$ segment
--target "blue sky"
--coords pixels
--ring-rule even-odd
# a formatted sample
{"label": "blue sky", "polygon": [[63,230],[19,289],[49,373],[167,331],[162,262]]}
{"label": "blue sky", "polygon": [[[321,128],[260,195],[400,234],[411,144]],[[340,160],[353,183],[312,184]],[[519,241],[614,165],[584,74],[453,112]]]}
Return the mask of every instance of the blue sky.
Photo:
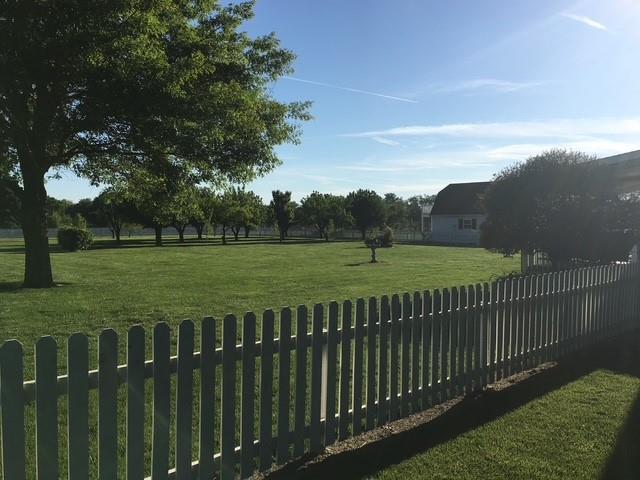
{"label": "blue sky", "polygon": [[[244,27],[254,35],[275,31],[284,45],[298,55],[293,75],[278,81],[272,88],[274,97],[283,100],[312,100],[314,120],[305,124],[300,145],[277,148],[284,165],[249,186],[266,199],[274,188],[291,190],[296,200],[313,191],[344,193],[361,187],[405,196],[435,193],[447,183],[486,180],[503,167],[551,147],[562,146],[601,156],[640,149],[640,28],[640,0],[579,1],[537,0],[466,0],[258,0],[255,18]],[[98,189],[64,171],[61,180],[50,180],[47,187],[51,195],[74,200],[96,194]]]}

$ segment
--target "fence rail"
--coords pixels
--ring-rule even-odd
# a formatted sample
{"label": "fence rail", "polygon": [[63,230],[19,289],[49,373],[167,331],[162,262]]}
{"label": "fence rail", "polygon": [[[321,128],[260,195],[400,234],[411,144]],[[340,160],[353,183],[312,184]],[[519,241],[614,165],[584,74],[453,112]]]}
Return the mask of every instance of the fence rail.
{"label": "fence rail", "polygon": [[[13,480],[58,478],[64,468],[71,480],[97,477],[101,479],[163,479],[245,478],[349,437],[473,391],[518,372],[571,353],[601,339],[638,326],[640,273],[639,264],[618,264],[500,280],[489,284],[381,297],[314,306],[311,312],[304,306],[264,312],[260,319],[248,312],[239,322],[232,314],[223,318],[220,339],[218,322],[211,317],[201,321],[199,350],[193,321],[185,321],[178,327],[177,354],[171,357],[171,331],[165,323],[155,325],[152,335],[152,360],[145,359],[145,330],[139,325],[128,330],[126,345],[127,364],[118,365],[118,336],[114,330],[103,330],[98,341],[98,370],[89,370],[89,339],[78,332],[67,339],[67,373],[58,376],[58,347],[53,337],[42,337],[35,346],[35,380],[24,381],[22,344],[15,340],[6,341],[0,349],[0,392],[3,478]],[[97,416],[97,462],[90,462],[90,420]],[[35,474],[28,469],[29,434],[35,436]],[[28,425],[27,408],[35,409],[35,434]],[[90,390],[97,390],[97,412],[91,409]],[[145,424],[147,408],[151,411],[152,426]],[[119,394],[127,397],[124,409],[118,400]],[[60,408],[58,399],[66,398],[66,408]]]}

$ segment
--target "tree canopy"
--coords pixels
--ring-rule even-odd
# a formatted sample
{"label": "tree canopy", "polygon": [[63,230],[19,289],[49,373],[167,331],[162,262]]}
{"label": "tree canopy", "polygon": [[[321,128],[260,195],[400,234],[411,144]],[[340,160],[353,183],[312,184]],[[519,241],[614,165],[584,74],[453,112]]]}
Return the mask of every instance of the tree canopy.
{"label": "tree canopy", "polygon": [[505,169],[496,176],[483,201],[488,215],[481,232],[481,243],[484,247],[505,253],[542,251],[546,253],[555,267],[574,261],[604,262],[625,259],[632,245],[637,241],[640,225],[640,205],[635,197],[621,197],[616,193],[607,168],[591,162],[594,158],[582,153],[562,150],[552,150]]}
{"label": "tree canopy", "polygon": [[239,29],[253,14],[253,0],[223,7],[216,1],[159,0],[154,2],[124,2],[105,0],[86,2],[71,0],[63,2],[3,2],[0,8],[0,122],[0,164],[6,170],[18,169],[22,189],[23,229],[25,241],[25,286],[44,287],[53,283],[47,243],[44,175],[51,170],[68,167],[97,184],[110,184],[140,175],[161,156],[167,157],[177,169],[205,182],[226,179],[243,183],[272,170],[280,162],[272,148],[278,144],[298,141],[299,122],[309,118],[307,103],[279,103],[269,95],[269,84],[290,71],[294,55],[281,47],[274,34],[253,39]]}
{"label": "tree canopy", "polygon": [[381,226],[385,221],[385,205],[383,200],[376,192],[371,190],[360,189],[347,195],[347,202],[349,206],[349,210],[355,225],[361,233],[363,241],[365,239],[367,230],[376,227]]}

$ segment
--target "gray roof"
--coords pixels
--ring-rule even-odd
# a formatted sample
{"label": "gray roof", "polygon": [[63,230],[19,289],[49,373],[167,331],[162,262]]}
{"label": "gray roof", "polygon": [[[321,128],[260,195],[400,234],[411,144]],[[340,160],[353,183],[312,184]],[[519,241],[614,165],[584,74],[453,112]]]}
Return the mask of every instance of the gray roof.
{"label": "gray roof", "polygon": [[453,215],[476,214],[485,214],[481,199],[491,182],[472,182],[464,183],[450,184],[437,194],[431,213],[431,215]]}

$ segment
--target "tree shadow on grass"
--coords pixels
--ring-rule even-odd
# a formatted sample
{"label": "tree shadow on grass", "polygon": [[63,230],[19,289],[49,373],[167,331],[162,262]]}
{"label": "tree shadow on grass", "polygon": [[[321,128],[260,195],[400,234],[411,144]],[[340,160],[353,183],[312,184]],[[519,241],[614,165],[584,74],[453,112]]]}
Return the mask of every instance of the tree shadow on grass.
{"label": "tree shadow on grass", "polygon": [[[366,478],[382,470],[448,441],[487,423],[491,422],[544,395],[601,368],[640,377],[640,334],[636,333],[614,339],[563,360],[553,367],[546,369],[502,390],[489,390],[466,397],[442,414],[427,422],[412,428],[367,444],[359,448],[330,455],[314,463],[306,463],[314,458],[309,456],[293,462],[267,475],[266,479]],[[626,424],[619,437],[615,451],[608,463],[602,478],[611,479],[640,478],[640,464],[638,448],[640,444],[640,397],[636,402]]]}
{"label": "tree shadow on grass", "polygon": [[[39,288],[26,288],[22,286],[22,282],[0,282],[0,293],[16,293],[34,291],[43,290]],[[71,285],[73,284],[69,282],[55,282],[54,286],[50,289],[54,289]]]}

